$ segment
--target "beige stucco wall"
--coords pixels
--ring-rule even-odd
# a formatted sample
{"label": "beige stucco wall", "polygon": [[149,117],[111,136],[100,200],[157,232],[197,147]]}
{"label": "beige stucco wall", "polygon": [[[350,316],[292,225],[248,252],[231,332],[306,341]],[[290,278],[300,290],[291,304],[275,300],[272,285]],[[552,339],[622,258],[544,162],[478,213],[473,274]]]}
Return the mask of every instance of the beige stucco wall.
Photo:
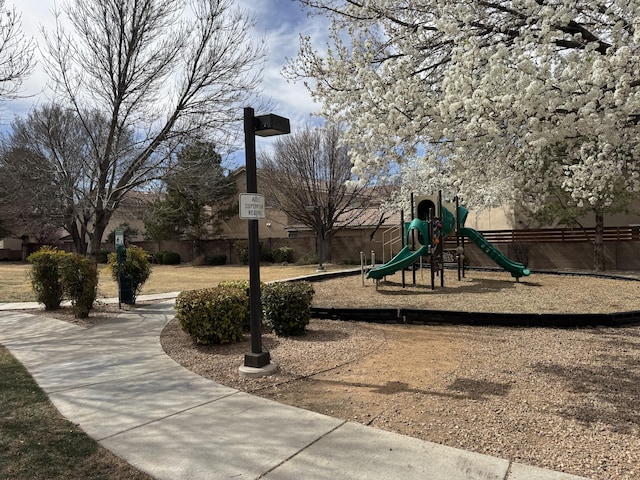
{"label": "beige stucco wall", "polygon": [[506,207],[501,207],[483,210],[470,210],[464,226],[480,231],[493,230],[510,230],[514,228],[514,218],[513,209],[505,206]]}
{"label": "beige stucco wall", "polygon": [[[289,224],[287,215],[283,212],[268,206],[265,210],[265,219],[260,219],[258,222],[260,237],[281,238],[288,238],[288,233],[285,227]],[[237,215],[222,224],[222,232],[219,238],[248,238],[248,225],[247,220],[242,220]]]}
{"label": "beige stucco wall", "polygon": [[4,249],[11,250],[21,251],[22,247],[22,241],[21,239],[9,238],[4,238],[0,239],[0,249]]}

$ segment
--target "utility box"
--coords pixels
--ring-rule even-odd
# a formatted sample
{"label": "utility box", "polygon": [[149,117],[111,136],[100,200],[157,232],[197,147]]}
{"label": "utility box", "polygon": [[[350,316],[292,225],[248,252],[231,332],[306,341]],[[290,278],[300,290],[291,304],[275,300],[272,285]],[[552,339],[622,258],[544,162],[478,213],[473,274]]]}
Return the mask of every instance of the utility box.
{"label": "utility box", "polygon": [[126,304],[131,305],[135,303],[134,299],[133,284],[133,277],[126,275],[122,275],[119,280],[120,286],[120,302]]}

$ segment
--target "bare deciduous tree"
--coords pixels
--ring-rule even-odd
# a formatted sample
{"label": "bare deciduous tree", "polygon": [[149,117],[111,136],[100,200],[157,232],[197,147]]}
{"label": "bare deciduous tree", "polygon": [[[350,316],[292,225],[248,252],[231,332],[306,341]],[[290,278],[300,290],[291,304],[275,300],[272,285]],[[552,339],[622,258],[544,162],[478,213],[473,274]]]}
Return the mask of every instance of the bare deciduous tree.
{"label": "bare deciduous tree", "polygon": [[15,9],[5,9],[5,0],[0,0],[0,99],[4,100],[17,98],[23,81],[31,72],[34,66],[34,44],[32,39],[25,37],[21,27],[21,18]]}
{"label": "bare deciduous tree", "polygon": [[260,160],[260,190],[293,220],[312,229],[320,240],[319,251],[320,259],[330,259],[331,250],[330,245],[331,240],[340,229],[360,225],[365,219],[361,214],[362,208],[369,205],[373,189],[366,183],[357,183],[351,172],[352,165],[346,147],[340,143],[342,128],[338,125],[329,125],[321,129],[314,129],[308,126],[292,134],[278,138],[274,144],[273,154],[264,154]]}
{"label": "bare deciduous tree", "polygon": [[[57,93],[75,112],[80,122],[82,134],[86,136],[91,166],[85,177],[90,184],[90,200],[82,209],[90,218],[86,231],[79,231],[79,235],[87,238],[89,255],[97,252],[109,220],[128,192],[141,187],[162,175],[168,166],[169,152],[193,140],[212,139],[219,145],[241,113],[241,105],[248,103],[257,86],[260,66],[265,56],[264,47],[250,43],[251,21],[244,12],[234,8],[232,0],[67,0],[57,13],[59,20],[53,33],[46,34],[47,57],[46,68],[55,84]],[[105,122],[104,128],[96,130],[91,122],[97,113]],[[68,20],[72,34],[63,27],[63,15]]]}
{"label": "bare deciduous tree", "polygon": [[[87,241],[93,222],[94,194],[97,182],[93,145],[85,133],[84,126],[90,126],[95,138],[106,135],[107,119],[97,114],[91,115],[87,113],[82,121],[73,110],[56,105],[47,105],[33,110],[25,119],[17,118],[12,124],[12,131],[4,143],[0,164],[3,174],[0,180],[0,197],[4,204],[13,206],[4,210],[3,221],[15,235],[38,236],[43,230],[64,229],[70,234],[76,251],[84,254],[87,250]],[[130,130],[126,146],[133,145],[133,134]],[[123,164],[126,160],[124,148],[119,159]]]}

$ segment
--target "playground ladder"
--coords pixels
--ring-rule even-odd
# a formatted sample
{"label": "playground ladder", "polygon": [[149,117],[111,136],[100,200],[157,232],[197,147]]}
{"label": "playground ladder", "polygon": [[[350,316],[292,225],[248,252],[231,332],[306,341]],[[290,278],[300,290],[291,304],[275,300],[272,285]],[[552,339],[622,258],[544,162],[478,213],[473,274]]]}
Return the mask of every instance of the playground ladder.
{"label": "playground ladder", "polygon": [[[399,252],[402,247],[402,237],[403,233],[400,226],[395,226],[387,229],[382,232],[382,264],[385,264],[389,260],[391,260],[394,256],[394,246],[398,245],[396,246],[395,253]],[[387,259],[386,252],[385,254],[388,245],[389,256]]]}

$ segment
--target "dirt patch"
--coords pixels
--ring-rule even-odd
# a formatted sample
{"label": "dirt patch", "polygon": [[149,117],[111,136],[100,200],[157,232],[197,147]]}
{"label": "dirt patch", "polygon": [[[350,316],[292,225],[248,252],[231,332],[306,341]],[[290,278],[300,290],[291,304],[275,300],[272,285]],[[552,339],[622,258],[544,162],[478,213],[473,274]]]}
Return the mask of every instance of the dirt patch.
{"label": "dirt patch", "polygon": [[639,309],[638,300],[639,282],[581,276],[534,274],[517,281],[506,272],[470,271],[458,281],[456,271],[445,271],[445,288],[440,288],[440,277],[436,278],[436,288],[432,290],[429,270],[416,271],[416,285],[412,283],[412,272],[405,272],[405,287],[402,286],[402,275],[397,273],[380,282],[365,279],[364,286],[360,276],[347,277],[315,283],[314,306],[331,307],[384,308],[388,307],[505,313],[602,313]]}
{"label": "dirt patch", "polygon": [[[464,353],[460,345],[447,336],[447,332],[395,326],[373,326],[373,330],[384,336],[385,342],[380,346],[372,345],[369,354],[344,366],[310,376],[298,385],[292,385],[273,394],[265,390],[262,394],[281,402],[370,425],[376,421],[376,425],[386,429],[388,421],[387,417],[390,411],[399,411],[406,397],[423,394],[427,386],[431,385],[440,377],[456,370]],[[362,324],[350,325],[356,328],[362,328]]]}

